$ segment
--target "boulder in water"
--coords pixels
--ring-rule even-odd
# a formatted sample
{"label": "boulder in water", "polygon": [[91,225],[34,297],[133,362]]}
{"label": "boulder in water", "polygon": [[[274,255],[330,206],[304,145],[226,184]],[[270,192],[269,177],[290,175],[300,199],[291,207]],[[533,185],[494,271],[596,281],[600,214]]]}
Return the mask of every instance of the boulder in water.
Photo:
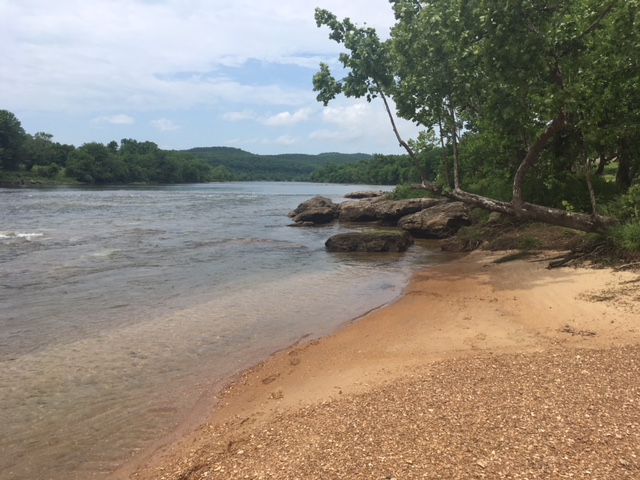
{"label": "boulder in water", "polygon": [[407,231],[379,231],[353,232],[334,235],[327,240],[325,244],[327,250],[334,252],[404,252],[413,242],[413,238]]}

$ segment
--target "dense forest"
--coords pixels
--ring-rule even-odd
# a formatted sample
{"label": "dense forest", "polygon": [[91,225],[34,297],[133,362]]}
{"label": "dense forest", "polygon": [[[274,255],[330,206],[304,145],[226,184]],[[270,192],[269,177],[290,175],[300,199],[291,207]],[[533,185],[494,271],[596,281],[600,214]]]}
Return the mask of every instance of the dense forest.
{"label": "dense forest", "polygon": [[187,153],[162,150],[154,142],[141,142],[131,139],[124,139],[119,143],[112,141],[105,145],[98,142],[85,143],[79,147],[54,142],[51,134],[40,132],[32,135],[25,132],[16,116],[7,110],[0,110],[0,182],[7,183],[75,182],[95,184],[163,183],[203,182],[212,180],[212,168],[205,162]]}
{"label": "dense forest", "polygon": [[317,155],[287,154],[277,155],[258,155],[235,148],[221,147],[197,148],[184,151],[164,150],[153,142],[124,139],[119,142],[112,141],[105,145],[98,142],[85,143],[79,147],[54,142],[51,134],[40,132],[33,135],[26,133],[17,117],[10,111],[0,109],[0,182],[7,183],[77,182],[92,184],[163,183],[191,183],[215,181],[309,181],[313,173],[329,163],[339,165],[361,161],[371,158],[368,154],[325,153]]}
{"label": "dense forest", "polygon": [[214,169],[212,174],[216,180],[231,180],[238,181],[259,180],[282,181],[309,181],[314,172],[328,164],[343,165],[372,158],[367,154],[355,154],[325,153],[317,155],[294,154],[264,155],[253,154],[237,148],[225,147],[208,147],[206,148],[195,148],[185,151],[195,157],[203,160]]}

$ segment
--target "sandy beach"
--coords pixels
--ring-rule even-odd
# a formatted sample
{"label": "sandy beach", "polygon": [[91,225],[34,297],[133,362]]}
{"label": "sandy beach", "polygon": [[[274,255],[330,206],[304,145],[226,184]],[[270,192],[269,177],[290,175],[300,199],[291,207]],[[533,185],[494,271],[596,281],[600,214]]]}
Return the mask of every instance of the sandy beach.
{"label": "sandy beach", "polygon": [[545,257],[496,263],[505,253],[475,252],[461,259],[428,269],[416,275],[400,299],[353,322],[332,336],[299,344],[278,353],[236,378],[216,399],[205,402],[212,411],[208,422],[191,431],[180,431],[152,451],[142,454],[111,477],[115,479],[473,479],[553,479],[557,478],[640,479],[640,283],[638,274],[610,269],[571,268],[547,269]]}

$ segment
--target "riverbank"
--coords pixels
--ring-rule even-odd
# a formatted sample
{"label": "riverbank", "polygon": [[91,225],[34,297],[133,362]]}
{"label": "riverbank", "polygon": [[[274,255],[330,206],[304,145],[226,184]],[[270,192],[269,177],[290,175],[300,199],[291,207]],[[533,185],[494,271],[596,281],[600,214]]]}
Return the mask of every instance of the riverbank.
{"label": "riverbank", "polygon": [[117,472],[114,478],[157,479],[236,478],[564,478],[637,478],[640,474],[640,328],[640,285],[637,274],[584,268],[548,270],[541,258],[495,263],[504,253],[475,252],[460,260],[428,269],[416,275],[403,296],[390,305],[373,312],[330,337],[288,348],[248,371],[229,386],[208,423]]}

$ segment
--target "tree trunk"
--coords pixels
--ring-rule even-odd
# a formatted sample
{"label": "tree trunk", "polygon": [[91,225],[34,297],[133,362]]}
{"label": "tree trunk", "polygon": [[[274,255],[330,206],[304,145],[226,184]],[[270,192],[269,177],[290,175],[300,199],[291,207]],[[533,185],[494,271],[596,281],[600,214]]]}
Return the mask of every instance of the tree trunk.
{"label": "tree trunk", "polygon": [[517,209],[512,203],[499,201],[460,190],[455,190],[448,193],[442,192],[431,184],[423,184],[414,186],[414,188],[421,188],[457,201],[486,210],[500,213],[522,219],[550,224],[592,233],[606,233],[610,228],[618,223],[616,218],[572,212],[523,202]]}
{"label": "tree trunk", "polygon": [[595,173],[595,175],[596,175],[600,176],[604,174],[604,170],[607,162],[606,159],[606,155],[604,149],[600,149],[599,152],[599,161],[597,169]]}
{"label": "tree trunk", "polygon": [[449,98],[449,110],[450,120],[452,124],[451,127],[451,134],[453,150],[454,166],[454,189],[460,189],[459,160],[458,139],[457,126],[457,122],[455,110],[455,106],[453,104],[453,100]]}
{"label": "tree trunk", "polygon": [[561,111],[551,123],[550,123],[545,131],[528,150],[526,156],[522,161],[515,175],[513,183],[513,196],[512,203],[517,208],[524,204],[522,196],[522,191],[525,179],[528,172],[531,168],[538,160],[542,152],[553,136],[562,130],[565,125],[565,116]]}
{"label": "tree trunk", "polygon": [[422,184],[412,186],[415,188],[424,189],[438,195],[486,210],[500,213],[518,218],[550,224],[592,233],[606,233],[610,228],[618,223],[617,219],[610,217],[604,217],[595,213],[591,215],[573,212],[527,203],[522,200],[522,186],[527,172],[535,163],[551,138],[565,126],[565,117],[561,112],[547,128],[547,129],[529,150],[514,178],[514,199],[510,203],[495,200],[482,196],[466,192],[456,188],[452,191],[444,191],[428,180],[416,154],[402,138],[397,127],[385,96],[380,92],[386,108],[394,132],[400,144],[414,161],[422,180]]}
{"label": "tree trunk", "polygon": [[616,175],[616,182],[618,185],[626,190],[631,186],[633,178],[631,171],[632,161],[628,146],[629,141],[626,137],[620,140],[620,146],[618,158],[618,169]]}

